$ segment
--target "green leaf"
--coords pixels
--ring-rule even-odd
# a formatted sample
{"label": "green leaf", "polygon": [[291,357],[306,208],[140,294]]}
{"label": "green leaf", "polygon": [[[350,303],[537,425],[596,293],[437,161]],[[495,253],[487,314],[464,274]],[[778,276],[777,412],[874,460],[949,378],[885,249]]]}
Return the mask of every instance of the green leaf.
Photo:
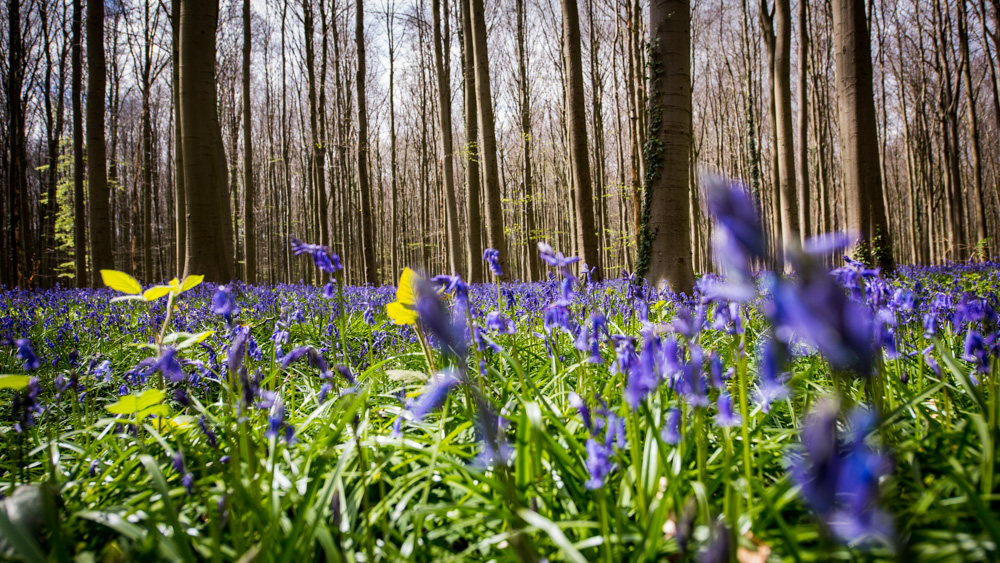
{"label": "green leaf", "polygon": [[30,381],[30,376],[20,375],[0,375],[0,389],[11,389],[16,391],[24,389]]}
{"label": "green leaf", "polygon": [[164,392],[158,389],[150,389],[139,395],[129,395],[122,397],[115,403],[106,407],[107,410],[113,414],[129,415],[138,413],[160,403],[164,400],[165,396]]}
{"label": "green leaf", "polygon": [[118,271],[105,269],[100,271],[104,284],[112,289],[131,295],[142,293],[142,286],[135,278],[125,273]]}
{"label": "green leaf", "polygon": [[530,525],[546,533],[554,543],[563,550],[566,560],[572,561],[576,563],[586,563],[587,559],[575,548],[562,531],[555,523],[534,511],[526,509],[521,509],[516,513]]}

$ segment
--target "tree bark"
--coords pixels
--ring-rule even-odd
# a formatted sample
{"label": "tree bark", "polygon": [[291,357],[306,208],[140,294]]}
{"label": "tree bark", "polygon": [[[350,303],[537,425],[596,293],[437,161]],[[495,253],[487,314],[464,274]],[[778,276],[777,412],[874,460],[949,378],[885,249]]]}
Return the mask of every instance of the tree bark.
{"label": "tree bark", "polygon": [[91,266],[91,284],[96,285],[100,279],[99,270],[114,268],[110,222],[110,192],[107,182],[105,136],[104,132],[106,71],[104,48],[104,2],[92,1],[87,4],[87,54],[88,66],[86,118],[87,122],[87,175],[89,199],[89,228],[92,253]]}
{"label": "tree bark", "polygon": [[808,0],[799,0],[798,17],[799,41],[798,59],[799,61],[797,91],[799,105],[798,112],[798,144],[797,148],[798,160],[798,176],[796,184],[798,189],[798,216],[801,235],[804,238],[813,234],[809,180],[810,175],[809,152],[808,119],[809,112],[808,91],[808,55],[809,49]]}
{"label": "tree bark", "polygon": [[173,141],[174,190],[175,217],[176,264],[175,262],[176,275],[180,276],[184,275],[184,265],[186,258],[186,197],[184,178],[184,167],[179,92],[179,61],[180,4],[181,0],[171,1],[172,51],[171,63],[172,71],[172,87],[174,130]]}
{"label": "tree bark", "polygon": [[594,204],[586,126],[586,116],[578,6],[576,0],[562,0],[563,22],[563,50],[566,72],[569,117],[568,124],[571,170],[575,187],[576,227],[580,258],[588,266],[596,269],[590,278],[594,281],[601,281],[603,270],[598,245],[594,214]]}
{"label": "tree bark", "polygon": [[461,247],[461,238],[459,234],[457,202],[454,181],[453,148],[451,104],[451,86],[450,77],[445,70],[444,60],[450,57],[450,45],[442,38],[442,2],[444,2],[444,12],[447,19],[447,0],[432,0],[433,39],[434,49],[434,61],[437,80],[440,134],[440,149],[446,205],[448,234],[448,265],[451,271],[465,277],[465,269],[462,262]]}
{"label": "tree bark", "polygon": [[72,84],[73,155],[74,219],[74,238],[76,246],[75,266],[77,287],[86,287],[86,218],[84,204],[84,137],[82,107],[82,4],[81,0],[73,0],[73,11]]}
{"label": "tree bark", "polygon": [[216,63],[216,30],[219,12],[218,0],[182,0],[180,10],[180,58],[179,79],[183,153],[187,218],[185,274],[203,274],[208,282],[227,283],[234,278],[232,218],[228,190],[228,170],[222,142],[218,112],[215,69]]}
{"label": "tree bark", "polygon": [[499,252],[499,262],[504,278],[508,276],[508,254],[506,241],[497,155],[497,146],[495,130],[495,121],[490,81],[486,23],[483,0],[466,0],[470,2],[472,26],[473,52],[475,61],[476,93],[478,101],[478,109],[480,144],[480,155],[482,160],[485,185],[487,234],[487,244]]}
{"label": "tree bark", "polygon": [[643,220],[637,269],[650,283],[665,284],[673,291],[691,294],[694,285],[690,225],[690,155],[692,139],[691,55],[691,15],[689,2],[685,0],[652,0],[649,13],[649,26],[651,39],[650,72],[651,76],[648,112],[649,136],[645,150],[647,156]]}
{"label": "tree bark", "polygon": [[844,188],[847,204],[847,226],[862,238],[857,250],[865,261],[880,266],[884,274],[890,274],[895,270],[886,214],[883,201],[877,138],[877,127],[874,100],[870,39],[866,20],[864,0],[833,0],[833,13],[840,137]]}
{"label": "tree bark", "polygon": [[357,170],[359,189],[361,198],[360,207],[363,240],[362,242],[365,266],[365,282],[373,284],[377,282],[374,246],[375,244],[371,211],[372,201],[369,183],[367,163],[368,155],[368,134],[367,111],[365,92],[366,77],[365,62],[364,27],[363,15],[364,11],[364,0],[357,0],[356,6],[355,36],[358,62],[356,78],[358,114],[358,141]]}
{"label": "tree bark", "polygon": [[257,235],[254,210],[255,190],[253,175],[252,133],[250,87],[251,29],[251,21],[250,0],[244,0],[243,5],[242,89],[243,121],[243,168],[244,192],[245,270],[245,282],[250,284],[257,283]]}
{"label": "tree bark", "polygon": [[541,279],[541,270],[540,259],[535,245],[538,239],[535,215],[535,209],[531,151],[532,143],[530,97],[528,80],[525,30],[527,19],[524,0],[516,0],[518,67],[518,93],[519,97],[522,155],[522,189],[525,200],[526,241],[528,246],[526,250],[527,276],[529,281]]}
{"label": "tree bark", "polygon": [[466,149],[465,153],[467,165],[466,171],[468,230],[469,242],[467,260],[467,269],[470,283],[478,283],[484,281],[482,259],[483,250],[482,233],[482,222],[480,210],[480,156],[478,138],[478,110],[476,100],[476,81],[472,26],[469,0],[460,0],[462,23],[464,107],[465,112]]}

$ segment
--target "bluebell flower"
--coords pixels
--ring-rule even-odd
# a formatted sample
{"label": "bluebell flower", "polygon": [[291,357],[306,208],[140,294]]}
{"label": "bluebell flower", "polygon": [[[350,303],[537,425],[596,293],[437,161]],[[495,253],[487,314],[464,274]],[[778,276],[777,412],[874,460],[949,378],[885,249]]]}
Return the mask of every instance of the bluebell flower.
{"label": "bluebell flower", "polygon": [[420,280],[417,286],[416,310],[420,321],[437,341],[444,352],[449,350],[456,356],[463,359],[466,355],[466,324],[464,310],[456,310],[454,316],[450,313],[426,281]]}
{"label": "bluebell flower", "polygon": [[740,415],[733,412],[732,405],[732,400],[729,394],[725,391],[721,391],[718,396],[717,401],[718,412],[715,418],[717,425],[721,427],[729,427],[738,426],[742,423]]}
{"label": "bluebell flower", "polygon": [[217,437],[213,430],[208,426],[206,418],[203,414],[198,421],[198,425],[202,432],[205,434],[207,442],[212,449],[217,448]]}
{"label": "bluebell flower", "polygon": [[18,339],[13,342],[17,348],[15,355],[16,358],[24,361],[23,369],[27,371],[33,371],[37,369],[41,366],[41,362],[33,350],[30,341],[27,339]]}
{"label": "bluebell flower", "polygon": [[661,382],[659,362],[660,350],[658,337],[647,337],[644,342],[643,348],[627,373],[625,395],[626,401],[633,410],[638,409],[639,405],[646,396],[657,388]]}
{"label": "bluebell flower", "polygon": [[858,407],[849,413],[848,421],[851,432],[844,436],[837,430],[837,410],[826,404],[808,419],[802,430],[803,458],[794,460],[791,466],[792,478],[799,484],[803,498],[833,535],[842,541],[851,543],[874,538],[885,540],[891,538],[893,526],[891,517],[878,507],[880,478],[891,471],[891,463],[885,455],[869,446],[865,440],[875,428],[874,415]]}
{"label": "bluebell flower", "polygon": [[576,278],[569,266],[578,262],[580,257],[565,257],[561,252],[557,252],[547,243],[539,241],[537,245],[540,257],[548,266],[555,268],[561,273],[564,278],[575,280]]}
{"label": "bluebell flower", "polygon": [[973,363],[977,372],[984,374],[988,373],[990,367],[989,360],[983,338],[980,333],[974,330],[970,327],[967,331],[963,343],[963,359]]}
{"label": "bluebell flower", "polygon": [[290,237],[293,254],[297,256],[304,253],[309,253],[312,257],[315,265],[322,271],[330,274],[334,274],[343,268],[339,257],[326,246],[304,243],[300,240],[294,237]]}
{"label": "bluebell flower", "polygon": [[229,285],[219,285],[212,299],[211,306],[212,313],[223,316],[227,323],[232,323],[233,316],[239,313],[240,309],[237,306],[231,289]]}
{"label": "bluebell flower", "polygon": [[680,428],[680,418],[681,414],[679,410],[675,408],[670,408],[666,413],[660,436],[665,443],[673,445],[679,444],[681,439]]}
{"label": "bluebell flower", "polygon": [[487,264],[492,274],[498,278],[504,276],[501,269],[499,251],[496,249],[488,248],[484,250],[483,259]]}
{"label": "bluebell flower", "polygon": [[514,321],[504,316],[499,311],[492,311],[486,315],[484,324],[486,328],[502,334],[515,334],[516,332]]}
{"label": "bluebell flower", "polygon": [[576,392],[570,392],[568,398],[570,406],[576,410],[580,414],[584,427],[590,432],[594,432],[594,425],[591,416],[590,410],[581,397]]}
{"label": "bluebell flower", "polygon": [[779,341],[768,339],[761,347],[758,363],[759,378],[756,399],[760,405],[763,412],[768,413],[773,402],[786,398],[790,393],[786,385],[788,374],[782,371],[787,353],[785,346]]}
{"label": "bluebell flower", "polygon": [[611,472],[614,466],[610,459],[613,454],[611,447],[592,439],[587,439],[586,446],[587,457],[585,464],[589,477],[585,484],[587,489],[594,490],[603,487],[606,478]]}
{"label": "bluebell flower", "polygon": [[39,382],[37,377],[32,377],[29,382],[26,388],[21,391],[14,394],[11,410],[17,421],[13,426],[16,433],[20,434],[35,425],[35,416],[43,413],[45,409],[38,399],[41,389]]}
{"label": "bluebell flower", "polygon": [[168,346],[163,348],[162,354],[153,365],[152,369],[161,373],[166,380],[174,383],[185,381],[188,377],[183,371],[179,362],[176,357],[176,350]]}
{"label": "bluebell flower", "polygon": [[420,396],[413,402],[409,409],[416,420],[422,420],[428,414],[443,404],[452,389],[458,385],[461,381],[454,371],[450,370],[446,370],[437,374],[428,382]]}
{"label": "bluebell flower", "polygon": [[249,328],[236,330],[227,352],[228,368],[232,378],[235,379],[240,372],[246,355],[246,345],[249,334]]}
{"label": "bluebell flower", "polygon": [[760,260],[765,257],[766,245],[764,236],[756,206],[749,193],[742,185],[713,176],[706,176],[702,181],[705,199],[708,210],[718,226],[714,231],[713,250],[716,258],[731,276],[744,277],[749,276],[749,260]]}

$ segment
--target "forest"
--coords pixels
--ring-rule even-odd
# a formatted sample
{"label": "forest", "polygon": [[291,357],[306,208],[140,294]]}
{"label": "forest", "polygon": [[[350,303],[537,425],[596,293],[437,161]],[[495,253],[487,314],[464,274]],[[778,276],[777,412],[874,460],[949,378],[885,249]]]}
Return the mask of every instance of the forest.
{"label": "forest", "polygon": [[43,561],[645,561],[980,561],[1000,556],[1000,0],[5,0],[0,37],[0,532],[0,560]]}

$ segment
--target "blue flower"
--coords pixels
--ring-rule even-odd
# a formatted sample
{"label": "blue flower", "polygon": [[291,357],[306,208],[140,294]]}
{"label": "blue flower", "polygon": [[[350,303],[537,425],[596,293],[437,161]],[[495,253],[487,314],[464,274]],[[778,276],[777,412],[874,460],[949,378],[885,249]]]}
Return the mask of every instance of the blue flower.
{"label": "blue flower", "polygon": [[794,460],[791,466],[792,477],[800,485],[803,498],[837,539],[850,543],[873,538],[886,540],[892,536],[892,518],[878,507],[880,478],[891,470],[891,463],[885,455],[869,446],[865,441],[875,427],[874,415],[858,407],[848,414],[849,435],[842,435],[837,428],[837,411],[829,405],[825,405],[808,419],[802,431],[803,458]]}
{"label": "blue flower", "polygon": [[681,439],[680,428],[680,411],[675,408],[670,408],[667,412],[661,431],[661,439],[668,444],[675,445],[679,443]]}
{"label": "blue flower", "polygon": [[14,343],[17,348],[15,355],[16,358],[24,361],[23,369],[27,371],[33,371],[37,369],[41,366],[41,362],[33,350],[30,341],[27,339],[17,339]]}
{"label": "blue flower", "polygon": [[452,370],[447,370],[439,373],[436,377],[432,377],[419,397],[410,406],[409,410],[416,420],[422,420],[428,414],[443,404],[452,389],[458,385],[461,381],[457,375]]}
{"label": "blue flower", "polygon": [[493,311],[487,314],[484,324],[486,328],[502,334],[516,334],[516,328],[514,322],[497,311]]}
{"label": "blue flower", "polygon": [[488,248],[484,250],[483,259],[487,264],[493,275],[499,278],[503,275],[500,263],[500,257],[498,249]]}
{"label": "blue flower", "polygon": [[721,427],[728,427],[739,426],[741,423],[741,417],[733,412],[732,405],[732,401],[730,396],[726,391],[721,391],[718,396],[717,400],[718,412],[715,418],[717,425]]}
{"label": "blue flower", "polygon": [[212,299],[211,306],[212,313],[223,316],[227,322],[231,323],[234,315],[238,314],[240,310],[237,306],[231,288],[227,285],[219,285]]}
{"label": "blue flower", "polygon": [[608,445],[599,442],[593,439],[588,439],[586,443],[587,458],[585,464],[589,477],[585,484],[587,489],[594,490],[603,487],[606,477],[610,474],[614,467],[610,459],[613,454],[612,448]]}
{"label": "blue flower", "polygon": [[316,266],[322,271],[330,274],[334,274],[343,268],[338,256],[327,247],[322,245],[310,244],[304,243],[300,240],[294,237],[290,237],[293,254],[297,256],[301,254],[307,253],[311,255]]}

